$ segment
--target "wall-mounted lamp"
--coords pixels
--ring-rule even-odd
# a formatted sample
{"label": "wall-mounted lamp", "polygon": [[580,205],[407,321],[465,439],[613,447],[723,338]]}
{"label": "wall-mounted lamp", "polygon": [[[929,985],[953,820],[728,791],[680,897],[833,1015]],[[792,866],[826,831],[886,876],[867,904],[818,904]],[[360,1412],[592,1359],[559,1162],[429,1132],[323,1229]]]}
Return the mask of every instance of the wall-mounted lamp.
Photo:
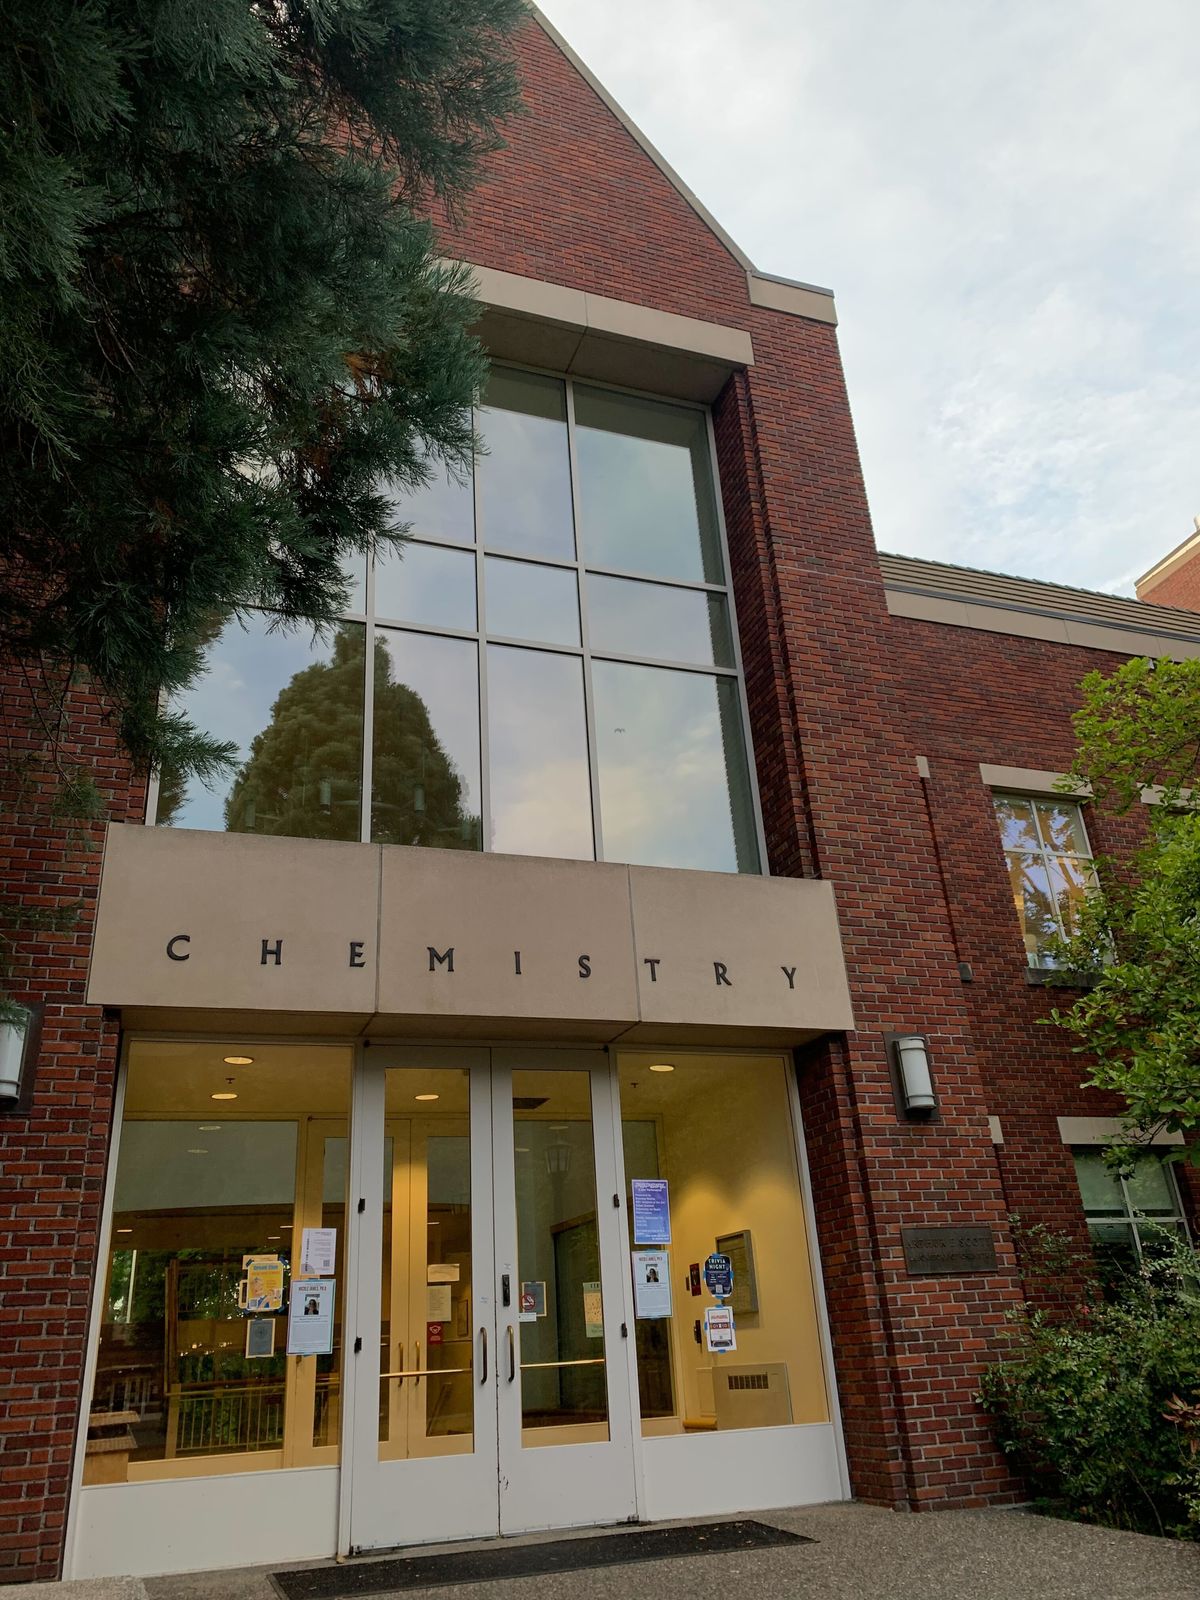
{"label": "wall-mounted lamp", "polygon": [[21,1113],[28,1109],[32,1095],[34,1072],[39,1048],[42,1013],[41,1006],[13,1007],[9,1015],[0,1020],[0,1113]]}
{"label": "wall-mounted lamp", "polygon": [[920,1034],[887,1034],[894,1093],[898,1111],[903,1119],[913,1121],[940,1121],[937,1098],[932,1079],[927,1039]]}

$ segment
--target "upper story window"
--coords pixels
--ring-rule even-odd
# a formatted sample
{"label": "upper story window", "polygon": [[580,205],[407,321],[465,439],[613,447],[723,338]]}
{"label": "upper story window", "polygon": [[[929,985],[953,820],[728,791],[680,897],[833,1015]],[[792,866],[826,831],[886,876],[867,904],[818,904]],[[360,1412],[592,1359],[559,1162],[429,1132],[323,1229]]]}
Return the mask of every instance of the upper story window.
{"label": "upper story window", "polygon": [[725,871],[761,871],[760,834],[707,416],[700,408],[640,398],[531,372],[496,366],[475,424],[487,447],[470,482],[457,483],[441,472],[424,491],[397,501],[397,519],[410,525],[411,540],[360,576],[351,610],[328,643],[270,631],[270,616],[228,626],[210,649],[208,671],[183,706],[200,725],[238,744],[242,764],[222,793],[161,783],[156,821],[175,826],[582,858]]}
{"label": "upper story window", "polygon": [[1053,943],[1058,937],[1069,937],[1076,931],[1078,907],[1095,881],[1092,857],[1079,805],[1064,799],[997,794],[993,797],[1016,910],[1030,967],[1054,967]]}

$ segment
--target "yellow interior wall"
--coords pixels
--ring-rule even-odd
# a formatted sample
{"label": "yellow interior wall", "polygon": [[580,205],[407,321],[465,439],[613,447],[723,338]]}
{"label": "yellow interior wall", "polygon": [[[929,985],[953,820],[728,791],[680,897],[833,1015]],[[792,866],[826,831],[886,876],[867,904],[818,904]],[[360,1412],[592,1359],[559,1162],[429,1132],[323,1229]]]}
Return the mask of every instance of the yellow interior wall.
{"label": "yellow interior wall", "polygon": [[[671,1257],[673,1298],[672,1343],[679,1420],[713,1417],[712,1365],[715,1359],[732,1368],[774,1361],[787,1364],[794,1423],[828,1422],[828,1401],[818,1327],[816,1298],[796,1165],[793,1126],[784,1073],[790,1068],[780,1058],[700,1056],[660,1051],[654,1055],[620,1056],[623,1116],[655,1115],[659,1122],[661,1175],[668,1178],[672,1227]],[[700,1296],[691,1296],[686,1283],[689,1263],[704,1261],[720,1235],[750,1230],[758,1285],[758,1311],[736,1315],[737,1352],[715,1358],[694,1341],[693,1324],[714,1301],[703,1284]],[[650,1074],[651,1062],[672,1062],[674,1073]]]}

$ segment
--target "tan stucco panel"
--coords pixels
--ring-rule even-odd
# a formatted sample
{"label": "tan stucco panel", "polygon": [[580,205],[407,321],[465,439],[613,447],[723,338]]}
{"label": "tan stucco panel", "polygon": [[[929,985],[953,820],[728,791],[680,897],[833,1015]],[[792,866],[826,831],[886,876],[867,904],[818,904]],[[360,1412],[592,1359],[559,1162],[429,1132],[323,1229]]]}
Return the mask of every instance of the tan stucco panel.
{"label": "tan stucco panel", "polygon": [[667,1022],[714,1027],[745,1026],[765,1031],[840,1030],[854,1027],[831,884],[809,880],[775,879],[633,867],[630,877],[641,1020],[648,1025]]}
{"label": "tan stucco panel", "polygon": [[379,1011],[383,1014],[419,1014],[457,1017],[599,1019],[631,1024],[637,1017],[637,999],[630,938],[627,868],[577,861],[385,847],[383,853]]}
{"label": "tan stucco panel", "polygon": [[[219,1006],[233,1010],[368,1013],[374,1009],[379,847],[112,824],[108,830],[96,934],[87,995],[92,1003],[185,1008]],[[351,941],[363,945],[356,957],[363,965],[351,966]]]}

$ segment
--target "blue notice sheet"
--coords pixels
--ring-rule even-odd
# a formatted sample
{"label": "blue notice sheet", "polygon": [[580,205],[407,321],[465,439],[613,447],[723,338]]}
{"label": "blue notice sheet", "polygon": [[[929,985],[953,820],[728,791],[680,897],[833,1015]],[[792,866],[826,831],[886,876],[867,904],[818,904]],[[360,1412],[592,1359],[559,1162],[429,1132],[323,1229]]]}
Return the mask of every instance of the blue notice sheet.
{"label": "blue notice sheet", "polygon": [[665,1245],[671,1243],[671,1235],[667,1179],[632,1179],[632,1198],[634,1243],[641,1245]]}

